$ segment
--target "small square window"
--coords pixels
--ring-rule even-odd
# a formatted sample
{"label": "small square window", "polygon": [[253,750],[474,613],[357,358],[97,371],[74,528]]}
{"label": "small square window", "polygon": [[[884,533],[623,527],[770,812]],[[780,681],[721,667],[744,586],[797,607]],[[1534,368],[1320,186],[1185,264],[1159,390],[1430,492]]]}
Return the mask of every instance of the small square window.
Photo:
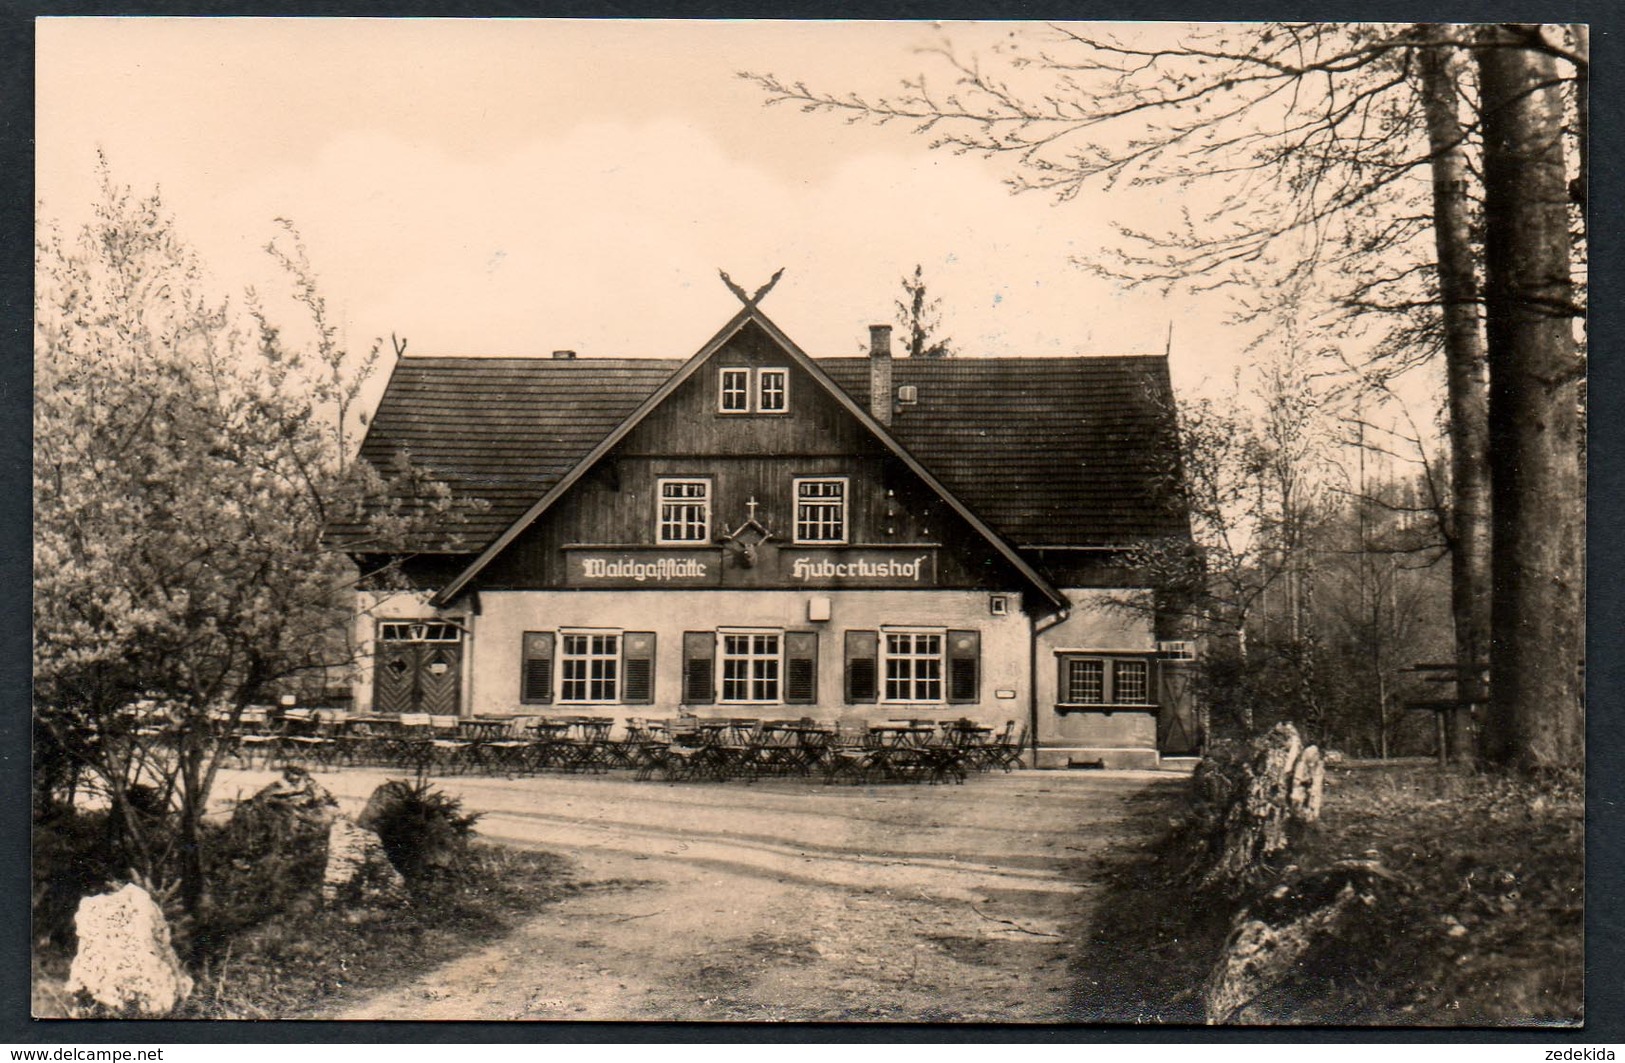
{"label": "small square window", "polygon": [[786,369],[761,369],[758,373],[758,410],[765,413],[774,412],[783,412],[788,409],[787,398],[788,374]]}
{"label": "small square window", "polygon": [[750,384],[751,372],[748,368],[723,368],[720,373],[719,410],[725,413],[749,413],[751,408]]}

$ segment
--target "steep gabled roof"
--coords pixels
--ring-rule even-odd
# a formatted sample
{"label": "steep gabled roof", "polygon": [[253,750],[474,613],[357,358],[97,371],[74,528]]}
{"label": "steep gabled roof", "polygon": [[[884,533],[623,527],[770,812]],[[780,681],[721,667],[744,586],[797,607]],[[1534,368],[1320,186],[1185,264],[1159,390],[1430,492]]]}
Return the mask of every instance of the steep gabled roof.
{"label": "steep gabled roof", "polygon": [[1043,595],[1059,608],[1069,604],[1059,590],[1012,546],[951,491],[831,378],[754,304],[747,304],[689,359],[614,428],[479,554],[475,560],[430,600],[433,605],[446,605],[457,598],[478,573],[573,486],[578,480],[729,341],[747,322],[754,322],[886,448],[901,460]]}

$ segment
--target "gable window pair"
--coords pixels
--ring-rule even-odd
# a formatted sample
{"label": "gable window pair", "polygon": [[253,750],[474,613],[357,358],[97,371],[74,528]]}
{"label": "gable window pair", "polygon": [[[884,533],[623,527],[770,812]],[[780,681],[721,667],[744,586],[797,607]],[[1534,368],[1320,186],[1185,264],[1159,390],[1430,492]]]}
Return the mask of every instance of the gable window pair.
{"label": "gable window pair", "polygon": [[1147,659],[1131,658],[1124,659],[1075,655],[1061,655],[1059,666],[1058,691],[1060,704],[1083,706],[1110,705],[1152,705],[1150,683],[1150,663]]}
{"label": "gable window pair", "polygon": [[655,634],[651,632],[629,632],[596,630],[528,631],[524,635],[520,701],[524,704],[609,704],[650,704],[653,700]]}
{"label": "gable window pair", "polygon": [[[799,544],[845,544],[848,533],[847,502],[849,480],[844,477],[828,478],[798,478],[793,480],[795,515],[794,543]],[[663,478],[658,481],[658,512],[657,543],[664,545],[707,543],[711,539],[712,482],[706,478]]]}
{"label": "gable window pair", "polygon": [[719,373],[719,412],[736,414],[755,413],[782,413],[788,411],[788,369],[782,368],[723,367]]}
{"label": "gable window pair", "polygon": [[980,696],[980,637],[978,631],[898,628],[875,631],[848,630],[845,634],[845,693],[848,704],[885,703],[976,703]]}

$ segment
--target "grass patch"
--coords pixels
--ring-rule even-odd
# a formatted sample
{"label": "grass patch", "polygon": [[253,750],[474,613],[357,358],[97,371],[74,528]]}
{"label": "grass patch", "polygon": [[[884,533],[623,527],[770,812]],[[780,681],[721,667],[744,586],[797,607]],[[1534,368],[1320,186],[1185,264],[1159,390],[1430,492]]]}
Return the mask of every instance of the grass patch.
{"label": "grass patch", "polygon": [[[1583,1013],[1583,795],[1578,778],[1521,779],[1449,772],[1414,764],[1330,766],[1321,821],[1288,856],[1301,867],[1321,867],[1340,859],[1377,859],[1406,878],[1411,888],[1362,916],[1350,932],[1325,942],[1308,955],[1291,978],[1255,1003],[1255,1011],[1283,1024],[1482,1026],[1577,1024]],[[1232,904],[1200,900],[1182,883],[1187,854],[1172,832],[1144,857],[1110,870],[1107,896],[1078,966],[1074,1005],[1078,1021],[1190,1023],[1202,1022],[1200,990],[1226,938],[1231,919],[1248,898]]]}
{"label": "grass patch", "polygon": [[[414,887],[412,905],[396,910],[364,913],[321,906],[317,891],[324,852],[280,866],[278,876],[268,876],[262,859],[232,860],[223,853],[210,889],[215,899],[196,935],[200,955],[190,970],[197,985],[171,1019],[308,1019],[342,1006],[358,994],[415,980],[457,956],[503,937],[543,906],[571,892],[564,857],[475,842],[458,873],[429,877]],[[80,892],[101,892],[111,884],[104,867],[92,866],[89,856],[105,848],[99,817],[55,823],[50,831],[35,831],[35,951],[33,959],[33,1015],[43,1018],[66,1016],[71,1002],[61,990],[76,947],[70,921]]]}
{"label": "grass patch", "polygon": [[337,909],[289,910],[232,937],[225,949],[206,960],[197,973],[197,989],[174,1017],[185,1019],[310,1018],[341,1005],[360,992],[393,986],[419,978],[450,959],[505,936],[542,906],[567,894],[562,857],[475,843],[466,873],[416,893],[410,907],[356,921],[351,913]]}

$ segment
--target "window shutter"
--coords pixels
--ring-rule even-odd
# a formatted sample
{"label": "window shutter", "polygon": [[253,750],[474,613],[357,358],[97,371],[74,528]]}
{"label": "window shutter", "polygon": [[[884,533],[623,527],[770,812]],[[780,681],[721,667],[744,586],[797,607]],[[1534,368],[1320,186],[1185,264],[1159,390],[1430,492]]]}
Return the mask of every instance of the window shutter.
{"label": "window shutter", "polygon": [[956,630],[948,632],[949,683],[948,702],[953,703],[973,703],[980,700],[979,679],[980,636],[977,630]]}
{"label": "window shutter", "polygon": [[622,702],[626,704],[644,705],[653,703],[654,674],[656,635],[652,632],[628,632],[623,635],[622,649],[623,665]]}
{"label": "window shutter", "polygon": [[550,704],[553,699],[552,680],[553,676],[554,636],[553,632],[526,632],[523,637],[521,692],[521,703],[526,704]]}
{"label": "window shutter", "polygon": [[690,705],[713,704],[715,699],[714,663],[716,647],[716,635],[712,632],[684,632],[683,680],[684,684],[683,703]]}
{"label": "window shutter", "polygon": [[845,635],[845,654],[846,700],[849,704],[874,703],[878,700],[878,633],[874,631],[849,631]]}
{"label": "window shutter", "polygon": [[818,635],[815,631],[787,632],[785,638],[787,671],[784,700],[786,704],[809,705],[817,703],[817,669]]}

